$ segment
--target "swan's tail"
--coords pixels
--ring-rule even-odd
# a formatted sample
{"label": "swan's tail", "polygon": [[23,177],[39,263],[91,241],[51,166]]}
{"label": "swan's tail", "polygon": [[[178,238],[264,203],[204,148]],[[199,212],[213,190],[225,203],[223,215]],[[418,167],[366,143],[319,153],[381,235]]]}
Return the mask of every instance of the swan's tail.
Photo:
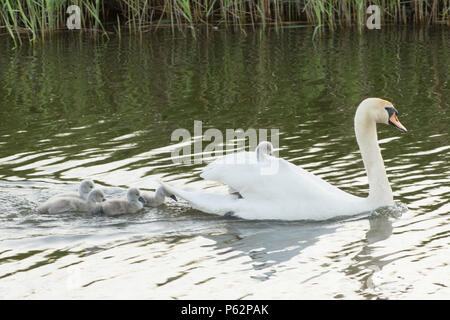
{"label": "swan's tail", "polygon": [[160,181],[164,188],[170,193],[189,202],[192,206],[192,207],[201,211],[213,214],[222,215],[229,214],[230,212],[234,212],[237,204],[236,202],[239,198],[235,195],[231,194],[216,194],[194,191],[189,191],[174,187],[164,182]]}

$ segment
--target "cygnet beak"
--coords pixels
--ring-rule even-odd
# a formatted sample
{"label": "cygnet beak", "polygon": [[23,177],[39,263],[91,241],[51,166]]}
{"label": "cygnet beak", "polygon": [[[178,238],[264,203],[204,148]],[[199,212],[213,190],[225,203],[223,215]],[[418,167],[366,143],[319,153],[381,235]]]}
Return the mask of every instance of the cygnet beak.
{"label": "cygnet beak", "polygon": [[142,202],[144,204],[148,203],[147,202],[141,195],[138,199],[138,201]]}

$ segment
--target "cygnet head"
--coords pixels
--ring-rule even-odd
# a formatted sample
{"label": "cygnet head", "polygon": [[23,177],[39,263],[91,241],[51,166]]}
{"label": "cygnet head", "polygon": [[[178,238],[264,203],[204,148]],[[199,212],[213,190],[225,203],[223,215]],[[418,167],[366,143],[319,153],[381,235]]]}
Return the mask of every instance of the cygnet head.
{"label": "cygnet head", "polygon": [[85,194],[87,194],[93,190],[95,186],[94,183],[90,180],[85,180],[81,182],[79,189],[80,193]]}
{"label": "cygnet head", "polygon": [[255,151],[257,156],[257,160],[259,161],[266,155],[272,155],[273,150],[273,146],[270,142],[266,141],[262,141],[264,142],[260,142]]}
{"label": "cygnet head", "polygon": [[102,202],[106,200],[103,191],[99,189],[94,189],[89,193],[88,197],[88,201],[97,202]]}
{"label": "cygnet head", "polygon": [[160,197],[169,197],[175,201],[177,201],[177,200],[176,196],[170,193],[162,186],[160,186],[156,191],[156,195]]}
{"label": "cygnet head", "polygon": [[140,197],[140,192],[138,188],[130,188],[127,193],[127,198],[129,202],[134,202],[138,201],[143,203],[144,205],[146,202],[146,201],[141,195]]}
{"label": "cygnet head", "polygon": [[398,111],[394,107],[391,102],[378,98],[367,98],[361,102],[357,110],[355,117],[355,122],[361,122],[370,120],[379,123],[388,124],[403,132],[407,132],[407,130],[400,122],[398,118]]}

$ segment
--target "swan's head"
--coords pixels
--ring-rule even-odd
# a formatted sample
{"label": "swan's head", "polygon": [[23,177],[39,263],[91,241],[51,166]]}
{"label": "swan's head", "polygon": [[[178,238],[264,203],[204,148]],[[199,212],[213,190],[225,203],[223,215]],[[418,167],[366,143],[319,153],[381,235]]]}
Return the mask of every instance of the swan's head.
{"label": "swan's head", "polygon": [[88,201],[97,202],[102,202],[106,200],[103,191],[99,189],[94,189],[89,193],[88,200]]}
{"label": "swan's head", "polygon": [[134,202],[138,201],[144,204],[146,204],[146,200],[140,195],[140,192],[138,188],[130,188],[127,193],[127,198],[129,202]]}
{"label": "swan's head", "polygon": [[83,180],[80,185],[79,190],[81,194],[88,194],[93,190],[95,186],[93,182],[90,180]]}
{"label": "swan's head", "polygon": [[398,118],[398,112],[392,104],[391,102],[378,98],[368,98],[361,102],[358,108],[356,117],[359,115],[363,114],[365,118],[369,117],[369,118],[377,123],[381,123],[391,125],[397,129],[403,132],[407,132],[407,130],[400,122]]}

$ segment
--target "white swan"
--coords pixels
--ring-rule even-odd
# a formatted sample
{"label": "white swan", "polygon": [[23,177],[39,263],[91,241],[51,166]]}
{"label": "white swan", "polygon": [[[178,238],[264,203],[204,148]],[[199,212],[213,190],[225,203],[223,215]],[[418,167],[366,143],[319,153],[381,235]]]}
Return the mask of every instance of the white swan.
{"label": "white swan", "polygon": [[100,209],[99,202],[105,201],[105,197],[103,191],[99,189],[93,189],[89,194],[87,200],[71,196],[63,197],[55,197],[50,199],[38,207],[38,213],[48,213],[52,214],[68,212],[74,211],[81,212],[97,213]]}
{"label": "white swan", "polygon": [[130,188],[127,193],[127,200],[117,199],[108,200],[101,205],[100,213],[109,216],[114,216],[124,214],[128,214],[135,213],[142,209],[144,204],[146,203],[145,199],[140,195],[140,191],[136,188]]}
{"label": "white swan", "polygon": [[165,202],[165,198],[168,197],[172,198],[173,200],[177,201],[177,198],[172,194],[167,193],[164,187],[160,187],[155,191],[157,192],[141,192],[141,196],[147,201],[144,205],[146,207],[157,207],[161,205]]}
{"label": "white swan", "polygon": [[94,183],[90,180],[83,180],[80,185],[78,190],[80,191],[77,193],[73,192],[61,194],[52,197],[51,199],[59,197],[72,197],[79,198],[85,200],[87,200],[89,194],[95,187]]}
{"label": "white swan", "polygon": [[[403,132],[408,130],[399,122],[397,110],[388,101],[376,98],[368,98],[361,102],[357,109],[354,121],[356,138],[360,149],[369,182],[369,195],[365,198],[358,197],[345,192],[332,185],[311,173],[283,159],[273,157],[263,152],[258,157],[257,152],[242,152],[224,156],[207,165],[200,176],[205,179],[220,182],[229,186],[243,198],[238,197],[234,194],[216,194],[186,191],[161,182],[168,192],[186,200],[195,208],[208,213],[223,215],[231,214],[248,219],[269,219],[300,220],[304,219],[321,220],[344,215],[351,215],[376,209],[380,207],[394,204],[392,192],[386,173],[377,138],[376,123],[390,124]],[[257,160],[262,155],[262,160]]]}

